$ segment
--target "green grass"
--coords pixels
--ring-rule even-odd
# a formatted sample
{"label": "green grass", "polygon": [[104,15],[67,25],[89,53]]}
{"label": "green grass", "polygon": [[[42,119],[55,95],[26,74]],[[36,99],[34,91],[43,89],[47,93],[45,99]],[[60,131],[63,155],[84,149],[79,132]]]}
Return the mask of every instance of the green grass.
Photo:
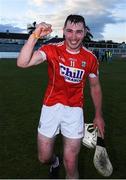
{"label": "green grass", "polygon": [[[16,66],[16,60],[0,60],[0,179],[43,179],[48,178],[48,167],[41,165],[37,158],[37,143],[36,139],[42,99],[44,94],[47,83],[47,67],[45,63],[35,67],[27,69],[21,69]],[[100,66],[100,77],[103,93],[103,110],[106,123],[106,138],[107,150],[115,171],[110,178],[113,179],[119,179],[126,178],[126,173],[125,169],[126,165],[126,94],[125,96],[126,88],[126,60],[115,60],[110,64],[102,63]],[[98,174],[92,162],[93,160],[94,150],[90,150],[83,146],[82,147],[79,156],[79,166],[80,178],[85,179],[99,179],[105,178]],[[88,85],[85,91],[86,101],[85,116],[87,121],[92,121],[94,109],[88,92],[89,88]],[[58,136],[56,143],[56,151],[62,153],[62,143],[61,136]],[[60,178],[65,178],[65,173],[63,165],[60,172]]]}

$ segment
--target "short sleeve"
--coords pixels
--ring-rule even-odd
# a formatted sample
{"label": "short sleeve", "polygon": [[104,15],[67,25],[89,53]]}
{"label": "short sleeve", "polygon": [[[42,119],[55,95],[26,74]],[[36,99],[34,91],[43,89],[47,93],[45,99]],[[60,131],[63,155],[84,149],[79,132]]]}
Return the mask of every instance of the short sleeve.
{"label": "short sleeve", "polygon": [[97,77],[99,74],[99,63],[97,59],[96,59],[94,55],[92,58],[91,69],[90,70],[89,77],[92,78]]}
{"label": "short sleeve", "polygon": [[51,60],[54,55],[53,51],[54,53],[53,48],[53,46],[48,44],[47,45],[43,45],[38,49],[42,55],[42,56],[45,60],[50,61],[50,58]]}

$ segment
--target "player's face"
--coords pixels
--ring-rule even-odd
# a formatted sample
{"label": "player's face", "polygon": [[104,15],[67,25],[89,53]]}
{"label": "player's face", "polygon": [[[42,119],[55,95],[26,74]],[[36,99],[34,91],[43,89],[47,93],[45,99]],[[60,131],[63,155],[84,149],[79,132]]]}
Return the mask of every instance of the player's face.
{"label": "player's face", "polygon": [[75,52],[79,50],[82,44],[82,41],[85,35],[85,30],[83,24],[84,23],[71,23],[69,20],[66,25],[67,26],[63,28],[65,29],[63,30],[65,38],[66,44],[67,49],[71,51],[74,51]]}

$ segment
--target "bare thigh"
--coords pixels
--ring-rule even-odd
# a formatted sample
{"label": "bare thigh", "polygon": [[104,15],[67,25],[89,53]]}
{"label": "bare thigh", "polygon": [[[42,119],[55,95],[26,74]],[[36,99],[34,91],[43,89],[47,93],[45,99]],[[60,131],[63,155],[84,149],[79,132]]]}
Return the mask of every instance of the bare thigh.
{"label": "bare thigh", "polygon": [[39,160],[43,163],[45,163],[50,162],[48,161],[52,158],[54,146],[55,138],[49,138],[39,133],[38,134],[37,140],[38,142],[38,156]]}

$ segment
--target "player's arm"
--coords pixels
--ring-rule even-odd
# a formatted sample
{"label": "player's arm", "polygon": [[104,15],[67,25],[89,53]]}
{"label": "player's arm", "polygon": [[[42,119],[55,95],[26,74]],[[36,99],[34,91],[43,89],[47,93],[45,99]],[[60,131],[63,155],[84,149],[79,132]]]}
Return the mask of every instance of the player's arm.
{"label": "player's arm", "polygon": [[22,48],[17,60],[17,66],[24,68],[30,67],[31,66],[36,65],[42,62],[43,60],[43,59],[39,51],[37,51],[33,52],[34,47],[37,41],[37,39],[31,34],[28,40],[23,47],[24,48]]}
{"label": "player's arm", "polygon": [[100,84],[98,76],[97,76],[93,78],[90,77],[89,80],[90,86],[91,96],[94,104],[95,110],[95,115],[94,122],[93,122],[95,127],[97,126],[99,130],[102,137],[103,139],[104,137],[104,127],[105,125],[104,120],[102,116],[102,93]]}
{"label": "player's arm", "polygon": [[35,51],[34,53],[34,49],[35,45],[39,38],[41,38],[46,35],[47,35],[52,32],[51,25],[49,24],[44,23],[40,23],[36,28],[34,32],[29,37],[27,41],[21,50],[21,51],[18,57],[17,62],[17,66],[24,68],[25,68],[35,65],[42,63],[45,59],[45,56],[41,56],[43,55],[39,52],[41,51]]}

